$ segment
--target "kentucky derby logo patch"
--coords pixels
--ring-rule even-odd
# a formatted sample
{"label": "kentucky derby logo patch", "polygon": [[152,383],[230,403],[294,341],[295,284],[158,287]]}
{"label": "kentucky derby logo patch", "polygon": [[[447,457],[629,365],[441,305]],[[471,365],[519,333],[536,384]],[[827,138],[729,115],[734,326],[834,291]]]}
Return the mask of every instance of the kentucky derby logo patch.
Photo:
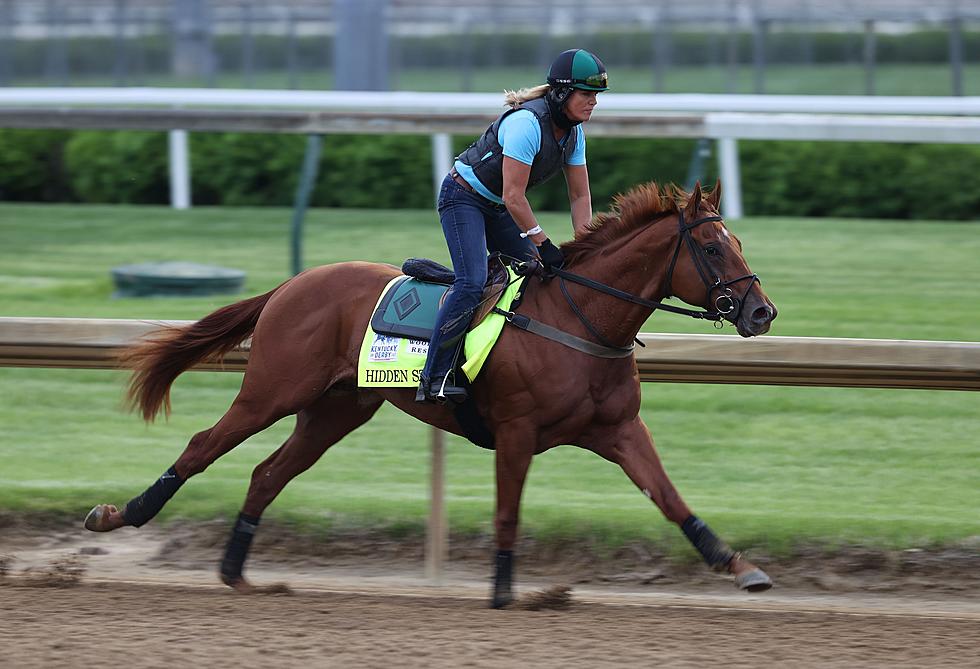
{"label": "kentucky derby logo patch", "polygon": [[380,334],[375,334],[374,339],[370,346],[368,357],[368,362],[389,362],[397,359],[400,339]]}

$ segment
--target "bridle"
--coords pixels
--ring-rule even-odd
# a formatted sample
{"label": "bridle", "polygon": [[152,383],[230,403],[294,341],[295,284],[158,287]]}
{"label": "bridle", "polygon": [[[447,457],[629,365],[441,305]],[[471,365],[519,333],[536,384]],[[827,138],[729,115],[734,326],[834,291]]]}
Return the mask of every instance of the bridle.
{"label": "bridle", "polygon": [[[679,211],[678,220],[679,230],[678,241],[667,272],[666,289],[667,296],[672,295],[672,276],[678,258],[682,243],[686,243],[696,269],[706,290],[705,304],[710,303],[712,292],[721,291],[714,303],[715,312],[704,312],[716,317],[710,318],[719,324],[723,317],[734,323],[739,317],[746,298],[755,282],[762,283],[756,274],[748,274],[723,282],[718,275],[714,274],[705,251],[694,239],[691,231],[696,227],[706,222],[723,221],[721,216],[715,215],[702,217],[689,225],[685,225],[683,211]],[[750,279],[745,290],[740,297],[735,297],[731,286],[746,279]],[[709,280],[708,275],[711,271],[714,281]]]}
{"label": "bridle", "polygon": [[[705,251],[693,238],[692,230],[703,223],[723,220],[721,216],[715,215],[705,216],[685,225],[683,210],[678,213],[678,239],[668,268],[666,280],[666,297],[672,296],[672,277],[682,246],[686,244],[695,267],[706,291],[705,304],[710,304],[714,292],[720,293],[714,299],[714,311],[685,308],[646,299],[563,269],[552,269],[550,275],[558,278],[561,291],[573,312],[590,334],[600,342],[599,346],[536,322],[519,314],[499,310],[511,323],[591,354],[603,357],[622,357],[631,354],[634,345],[620,346],[608,341],[583,313],[569,293],[565,281],[572,282],[625,301],[648,308],[653,311],[660,310],[715,322],[716,327],[722,327],[722,320],[737,321],[748,294],[755,282],[762,283],[756,274],[747,274],[724,282],[714,271]],[[735,295],[732,286],[749,278],[747,286],[740,296]]]}

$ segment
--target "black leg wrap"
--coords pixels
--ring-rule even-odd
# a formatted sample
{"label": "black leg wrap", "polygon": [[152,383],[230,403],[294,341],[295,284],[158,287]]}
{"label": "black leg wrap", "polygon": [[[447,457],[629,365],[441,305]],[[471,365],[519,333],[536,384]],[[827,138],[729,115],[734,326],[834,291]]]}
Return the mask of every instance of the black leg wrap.
{"label": "black leg wrap", "polygon": [[512,587],[513,564],[514,560],[513,551],[498,550],[496,554],[495,567],[494,584],[492,596],[491,607],[496,609],[505,607],[513,601]]}
{"label": "black leg wrap", "polygon": [[716,536],[704,522],[692,514],[684,521],[681,528],[688,539],[700,553],[707,564],[715,570],[720,570],[726,567],[735,555],[734,551],[724,542]]}
{"label": "black leg wrap", "polygon": [[225,555],[220,569],[224,582],[229,584],[241,579],[244,563],[259,522],[260,518],[240,513],[226,548]]}
{"label": "black leg wrap", "polygon": [[123,516],[127,524],[137,527],[140,527],[153,518],[182,485],[185,481],[176,472],[174,467],[171,467],[155,482],[144,492],[127,503],[123,511]]}

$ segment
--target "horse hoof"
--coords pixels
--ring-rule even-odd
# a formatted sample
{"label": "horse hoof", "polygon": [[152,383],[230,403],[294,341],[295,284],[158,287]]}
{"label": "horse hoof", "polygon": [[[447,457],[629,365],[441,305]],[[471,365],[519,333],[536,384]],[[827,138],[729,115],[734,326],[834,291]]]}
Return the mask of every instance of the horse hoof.
{"label": "horse hoof", "polygon": [[741,590],[752,592],[761,592],[770,589],[773,584],[769,576],[761,569],[755,568],[739,575],[735,577],[735,586]]}
{"label": "horse hoof", "polygon": [[84,522],[85,529],[95,532],[107,532],[116,529],[109,521],[109,515],[117,512],[117,508],[113,505],[101,504],[94,507],[87,515]]}
{"label": "horse hoof", "polygon": [[251,594],[257,590],[243,577],[230,577],[222,574],[221,579],[222,583],[228,586],[240,594]]}
{"label": "horse hoof", "polygon": [[495,609],[500,609],[505,608],[513,602],[513,596],[509,594],[505,595],[494,595],[490,603],[490,608]]}

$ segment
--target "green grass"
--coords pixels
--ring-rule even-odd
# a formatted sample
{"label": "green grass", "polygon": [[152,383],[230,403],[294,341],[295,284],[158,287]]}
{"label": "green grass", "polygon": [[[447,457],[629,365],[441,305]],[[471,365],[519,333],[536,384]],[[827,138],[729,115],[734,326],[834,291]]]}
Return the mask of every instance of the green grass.
{"label": "green grass", "polygon": [[[393,71],[390,83],[392,90],[447,92],[470,90],[476,92],[493,92],[543,83],[543,73],[534,68],[520,67],[487,67],[473,70],[468,85],[462,71],[454,68],[416,68]],[[772,94],[865,95],[865,70],[861,64],[821,64],[817,65],[774,65],[767,68],[765,76],[765,93]],[[740,65],[732,78],[726,66],[675,66],[665,72],[663,93],[755,93],[755,72],[750,65]],[[875,92],[879,95],[953,95],[950,66],[941,64],[886,64],[875,67]],[[610,83],[614,92],[643,93],[655,92],[654,67],[630,67],[610,66]],[[215,86],[219,88],[248,88],[284,89],[290,86],[288,72],[256,71],[250,85],[239,72],[227,72],[216,78]],[[299,73],[295,82],[298,89],[329,90],[333,88],[333,74],[325,70]],[[206,83],[198,79],[177,79],[168,75],[155,75],[131,81],[129,85],[185,87],[203,87]],[[980,63],[965,63],[963,67],[964,95],[976,95],[980,89]],[[113,86],[116,82],[112,76],[80,77],[70,79],[71,86]],[[47,86],[51,83],[45,78],[21,78],[13,83],[18,86]]]}
{"label": "green grass", "polygon": [[[645,384],[643,413],[674,482],[694,509],[733,543],[782,549],[801,541],[859,542],[902,547],[955,542],[980,533],[980,417],[977,394],[933,391]],[[748,260],[781,311],[772,335],[975,340],[975,286],[980,284],[978,224],[784,219],[750,219],[730,224],[743,241]],[[185,212],[149,207],[0,205],[0,315],[195,319],[235,298],[112,299],[109,269],[122,263],[178,259],[237,267],[248,272],[247,295],[266,290],[287,277],[289,212],[282,209],[197,209]],[[238,374],[190,373],[177,380],[171,421],[145,426],[121,409],[123,373],[103,371],[0,368],[0,509],[82,515],[97,501],[126,502],[172,463],[192,434],[211,425],[229,405],[241,380]],[[353,524],[418,529],[428,506],[428,427],[386,406],[372,422],[348,437],[311,470],[291,483],[267,514],[318,528]],[[640,537],[680,546],[679,535],[615,467],[578,448],[559,448],[534,460],[525,497],[523,525],[540,537],[587,533],[611,544]],[[411,254],[448,260],[435,214],[425,211],[314,210],[307,219],[306,265],[358,258],[398,263]],[[243,444],[181,490],[162,518],[233,516],[242,500],[252,468],[287,436],[293,422],[289,418]],[[456,530],[490,532],[493,497],[493,455],[453,437],[448,444],[449,521]],[[661,314],[646,324],[645,331],[711,333],[707,324]],[[544,214],[542,223],[560,240],[570,233],[566,215]]]}

